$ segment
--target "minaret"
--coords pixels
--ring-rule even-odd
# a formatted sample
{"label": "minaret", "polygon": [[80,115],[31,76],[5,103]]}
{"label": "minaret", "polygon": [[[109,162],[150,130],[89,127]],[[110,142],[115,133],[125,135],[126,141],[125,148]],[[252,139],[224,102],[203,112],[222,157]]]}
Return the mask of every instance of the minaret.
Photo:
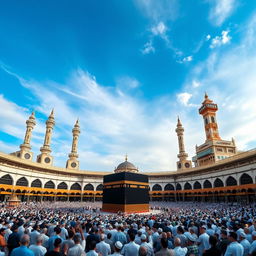
{"label": "minaret", "polygon": [[203,116],[206,138],[206,142],[201,145],[196,147],[196,156],[192,158],[196,166],[203,166],[213,164],[218,161],[220,161],[236,154],[237,152],[235,143],[234,139],[230,140],[232,141],[222,140],[219,134],[217,121],[216,120],[216,113],[218,110],[218,106],[213,101],[209,99],[208,95],[205,92],[204,102],[203,100],[202,105],[199,109],[199,113]]}
{"label": "minaret", "polygon": [[36,124],[35,118],[35,114],[33,111],[29,118],[26,122],[27,128],[26,126],[26,131],[23,144],[20,145],[20,151],[16,152],[15,155],[23,159],[32,160],[33,154],[30,150],[31,150],[31,146],[30,143],[32,135],[32,131],[34,127]]}
{"label": "minaret", "polygon": [[73,130],[72,128],[73,138],[71,152],[69,155],[69,159],[68,159],[66,164],[66,168],[71,169],[79,169],[79,161],[77,160],[78,156],[77,150],[78,148],[78,139],[80,132],[79,120],[77,120],[75,124]]}
{"label": "minaret", "polygon": [[51,165],[52,165],[53,159],[54,158],[50,155],[51,151],[50,146],[52,134],[52,131],[55,124],[54,115],[54,111],[53,109],[47,121],[46,122],[46,131],[45,136],[44,143],[43,147],[40,148],[41,154],[37,156],[37,162],[44,164]]}
{"label": "minaret", "polygon": [[218,127],[216,119],[216,112],[218,111],[218,107],[217,104],[213,103],[213,101],[209,99],[207,94],[205,92],[205,98],[203,102],[202,101],[202,106],[200,107],[199,112],[203,117],[204,118],[204,122],[206,137],[206,141],[219,140],[221,140],[218,129]]}
{"label": "minaret", "polygon": [[187,169],[192,167],[191,162],[190,160],[187,160],[188,155],[185,151],[184,140],[184,129],[179,118],[178,116],[178,118],[177,127],[175,131],[176,131],[178,137],[179,153],[177,156],[179,159],[179,160],[177,163],[177,168],[182,170]]}
{"label": "minaret", "polygon": [[235,140],[232,136],[232,140],[231,140],[234,147],[234,152],[236,155],[237,152]]}

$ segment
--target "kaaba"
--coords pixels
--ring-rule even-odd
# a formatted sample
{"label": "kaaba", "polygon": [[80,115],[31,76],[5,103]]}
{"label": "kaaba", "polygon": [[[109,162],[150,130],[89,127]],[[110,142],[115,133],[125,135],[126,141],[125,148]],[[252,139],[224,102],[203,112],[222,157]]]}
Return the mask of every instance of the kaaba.
{"label": "kaaba", "polygon": [[128,213],[134,213],[149,212],[149,189],[148,176],[146,175],[136,173],[138,171],[133,164],[127,161],[126,157],[126,161],[118,166],[115,170],[114,174],[105,175],[103,178],[103,203],[102,210],[106,212],[111,212],[115,213],[119,212]]}

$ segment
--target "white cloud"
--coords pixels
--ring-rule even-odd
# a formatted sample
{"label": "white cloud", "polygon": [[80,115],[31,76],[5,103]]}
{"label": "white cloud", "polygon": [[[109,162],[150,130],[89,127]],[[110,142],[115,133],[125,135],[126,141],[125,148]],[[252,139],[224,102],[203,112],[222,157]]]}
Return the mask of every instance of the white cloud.
{"label": "white cloud", "polygon": [[211,35],[209,33],[206,37],[206,41],[209,41],[211,39]]}
{"label": "white cloud", "polygon": [[141,49],[142,54],[146,55],[147,54],[156,52],[155,51],[155,49],[153,45],[152,40],[148,41],[150,42],[145,43],[142,50]]}
{"label": "white cloud", "polygon": [[195,80],[193,80],[192,82],[192,86],[193,88],[197,88],[202,85],[201,84],[199,81]]}
{"label": "white cloud", "polygon": [[127,76],[122,76],[124,77],[119,77],[117,80],[117,87],[121,89],[120,90],[134,89],[139,87],[140,86],[140,82],[135,78]]}
{"label": "white cloud", "polygon": [[192,56],[188,56],[184,58],[183,59],[184,62],[189,62],[193,60],[193,57]]}
{"label": "white cloud", "polygon": [[155,25],[150,28],[150,30],[149,41],[145,43],[142,50],[140,51],[144,54],[154,53],[155,51],[155,47],[153,46],[153,42],[155,37],[159,37],[163,39],[168,47],[170,47],[170,42],[167,33],[166,33],[168,29],[166,25],[162,20]]}
{"label": "white cloud", "polygon": [[[0,105],[2,110],[4,110],[5,111],[0,111],[1,127],[1,131],[2,131],[8,134],[22,139],[25,134],[26,125],[26,121],[31,113],[27,108],[21,107],[14,103],[8,100],[2,95],[0,93]],[[36,128],[37,136],[41,137],[39,134],[43,132],[41,122],[39,121],[37,125],[37,130]]]}
{"label": "white cloud", "polygon": [[152,34],[156,36],[158,35],[162,36],[165,35],[165,34],[167,30],[167,28],[165,24],[161,21],[162,22],[159,22],[155,27],[154,25],[151,29]]}
{"label": "white cloud", "polygon": [[181,93],[177,94],[177,98],[180,103],[185,106],[189,106],[189,100],[191,99],[192,95],[192,94],[185,92],[183,93]]}
{"label": "white cloud", "polygon": [[[1,127],[1,131],[7,134],[16,138],[19,144],[15,145],[10,145],[10,143],[5,143],[4,141],[0,141],[0,150],[5,151],[3,152],[10,153],[19,150],[20,145],[23,141],[26,129],[26,121],[30,115],[32,111],[18,105],[8,100],[2,95],[0,95],[0,108],[5,111],[0,111]],[[45,129],[43,124],[42,124],[41,120],[36,120],[37,123],[33,131],[33,139],[31,143],[33,150],[35,150],[37,145],[37,153],[39,150],[38,143],[43,141],[44,133]]]}
{"label": "white cloud", "polygon": [[8,152],[14,152],[18,150],[17,145],[6,143],[4,141],[0,141],[0,148],[1,152],[5,153]]}
{"label": "white cloud", "polygon": [[193,56],[191,55],[186,57],[185,57],[181,60],[177,60],[177,62],[183,64],[181,63],[190,62],[193,60]]}
{"label": "white cloud", "polygon": [[217,26],[221,26],[227,18],[231,15],[235,8],[236,8],[237,4],[235,0],[214,0],[212,1],[208,1],[213,4],[212,5],[210,11],[209,18],[212,23]]}
{"label": "white cloud", "polygon": [[178,14],[178,1],[176,0],[156,0],[158,1],[152,0],[134,0],[135,4],[141,11],[144,14],[154,22],[158,22],[159,20],[163,20],[165,21],[170,20],[174,20],[177,18]]}
{"label": "white cloud", "polygon": [[221,36],[217,36],[212,39],[211,41],[210,48],[214,48],[227,44],[231,41],[232,37],[229,35],[229,31],[228,30],[224,30],[223,32],[222,30]]}

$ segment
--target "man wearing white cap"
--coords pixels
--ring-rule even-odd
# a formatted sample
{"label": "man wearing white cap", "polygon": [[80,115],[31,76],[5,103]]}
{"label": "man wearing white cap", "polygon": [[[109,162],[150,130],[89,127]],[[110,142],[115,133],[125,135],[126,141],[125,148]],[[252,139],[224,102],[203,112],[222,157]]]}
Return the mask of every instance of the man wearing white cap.
{"label": "man wearing white cap", "polygon": [[253,231],[252,233],[252,237],[253,241],[250,248],[249,253],[249,254],[253,254],[251,253],[256,252],[256,231]]}
{"label": "man wearing white cap", "polygon": [[115,252],[109,256],[122,256],[121,252],[120,254],[123,245],[122,244],[120,241],[118,241],[114,244],[114,248]]}
{"label": "man wearing white cap", "polygon": [[147,256],[153,256],[154,254],[154,252],[151,244],[149,243],[147,243],[147,238],[145,234],[142,234],[141,237],[141,243],[140,247],[144,247],[147,248]]}
{"label": "man wearing white cap", "polygon": [[251,246],[250,242],[246,239],[246,234],[243,232],[241,232],[240,235],[240,244],[243,246],[244,250],[244,254],[242,255],[247,256],[249,254],[250,246]]}

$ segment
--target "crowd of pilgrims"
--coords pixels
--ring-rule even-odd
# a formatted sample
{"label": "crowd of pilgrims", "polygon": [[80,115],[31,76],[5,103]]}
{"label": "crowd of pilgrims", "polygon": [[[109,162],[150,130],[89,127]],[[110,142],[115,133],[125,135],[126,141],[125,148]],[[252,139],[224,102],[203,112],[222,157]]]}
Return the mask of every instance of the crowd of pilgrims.
{"label": "crowd of pilgrims", "polygon": [[256,256],[256,210],[255,205],[238,205],[199,203],[177,203],[157,202],[151,205],[151,213],[139,214],[120,214],[101,213],[98,203],[64,202],[56,202],[54,203],[22,203],[19,207],[9,208],[4,205],[0,208],[0,255],[13,256],[98,256],[117,255],[132,256],[199,256],[217,256],[221,255],[230,256]]}

